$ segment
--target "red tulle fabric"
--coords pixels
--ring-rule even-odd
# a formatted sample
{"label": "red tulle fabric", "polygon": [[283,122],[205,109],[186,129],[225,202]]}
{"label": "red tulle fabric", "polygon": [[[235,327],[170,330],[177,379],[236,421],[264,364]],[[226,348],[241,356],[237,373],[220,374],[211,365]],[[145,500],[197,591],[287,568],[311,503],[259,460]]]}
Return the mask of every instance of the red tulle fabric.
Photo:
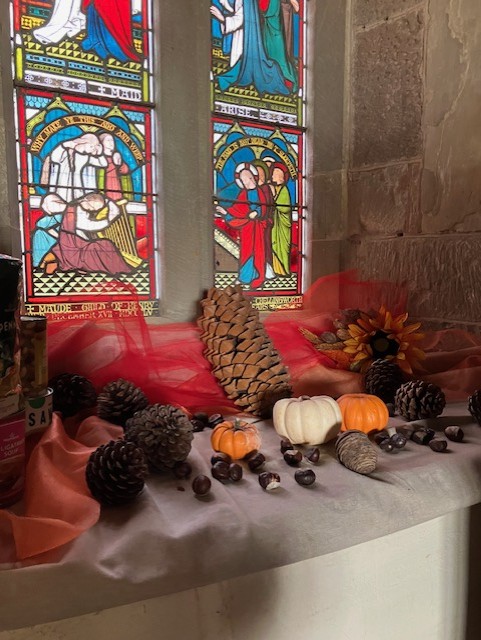
{"label": "red tulle fabric", "polygon": [[[142,387],[152,402],[177,404],[191,411],[200,410],[234,412],[236,407],[227,397],[212,374],[210,366],[203,356],[204,349],[197,326],[192,323],[160,325],[146,321],[137,308],[133,315],[106,319],[57,321],[49,323],[49,373],[75,372],[89,377],[98,389],[111,380],[123,377]],[[24,516],[0,509],[0,562],[7,560],[1,554],[15,542],[15,556],[19,559],[31,558],[69,542],[95,523],[99,516],[99,505],[91,498],[85,483],[85,466],[91,452],[102,443],[121,436],[122,430],[93,416],[84,420],[73,438],[67,434],[57,415],[52,425],[33,450],[27,468]],[[289,369],[295,395],[338,395],[362,390],[362,376],[337,368],[327,356],[317,351],[299,331],[299,325],[317,333],[330,329],[333,316],[339,309],[356,308],[377,310],[383,303],[395,315],[408,309],[407,288],[386,282],[360,282],[353,271],[326,277],[317,281],[305,295],[303,310],[279,310],[264,318],[266,329]],[[427,353],[420,376],[439,385],[451,401],[464,399],[481,385],[481,339],[458,329],[427,334],[423,347]]]}

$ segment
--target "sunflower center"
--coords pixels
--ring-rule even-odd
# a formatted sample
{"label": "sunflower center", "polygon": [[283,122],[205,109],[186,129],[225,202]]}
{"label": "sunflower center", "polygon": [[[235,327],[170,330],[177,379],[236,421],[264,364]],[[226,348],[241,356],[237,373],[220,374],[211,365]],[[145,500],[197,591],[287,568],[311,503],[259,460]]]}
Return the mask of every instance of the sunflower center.
{"label": "sunflower center", "polygon": [[395,340],[391,338],[388,338],[388,334],[383,331],[379,330],[370,338],[369,343],[373,352],[373,359],[385,358],[387,356],[396,356],[399,351],[399,343]]}

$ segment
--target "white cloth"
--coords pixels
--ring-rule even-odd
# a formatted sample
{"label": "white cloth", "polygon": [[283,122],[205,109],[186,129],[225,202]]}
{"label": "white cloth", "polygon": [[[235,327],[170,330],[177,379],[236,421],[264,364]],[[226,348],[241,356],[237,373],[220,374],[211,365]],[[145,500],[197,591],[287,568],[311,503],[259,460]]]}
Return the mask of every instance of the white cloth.
{"label": "white cloth", "polygon": [[40,28],[33,31],[33,36],[40,42],[46,45],[59,42],[67,36],[71,38],[78,34],[85,26],[86,19],[80,8],[81,6],[81,0],[56,0],[50,20]]}
{"label": "white cloth", "polygon": [[[259,423],[267,469],[281,474],[281,487],[274,492],[264,492],[259,485],[257,475],[244,467],[244,477],[240,483],[222,484],[214,479],[209,497],[195,498],[188,481],[177,480],[170,474],[149,476],[144,493],[130,506],[104,510],[99,522],[73,542],[32,562],[7,564],[7,550],[0,547],[0,624],[0,630],[44,623],[176,592],[298,562],[359,544],[481,502],[481,428],[473,423],[465,403],[446,406],[443,416],[429,424],[439,432],[447,425],[456,424],[462,427],[466,435],[464,443],[449,442],[448,452],[442,454],[411,442],[397,455],[379,452],[378,469],[370,476],[361,476],[346,469],[335,460],[334,443],[323,446],[319,464],[311,467],[317,475],[317,482],[307,489],[295,483],[293,469],[286,465],[279,451],[279,439],[270,422]],[[189,458],[194,474],[210,475],[211,431],[196,433]],[[401,562],[393,549],[393,562]],[[393,425],[405,421],[390,419]]]}
{"label": "white cloth", "polygon": [[[225,22],[221,24],[223,35],[233,34],[231,53],[230,54],[230,66],[233,67],[238,61],[242,55],[243,51],[243,31],[244,17],[243,0],[236,0],[235,3],[232,14],[225,17]],[[230,9],[230,6],[223,2],[223,6]]]}

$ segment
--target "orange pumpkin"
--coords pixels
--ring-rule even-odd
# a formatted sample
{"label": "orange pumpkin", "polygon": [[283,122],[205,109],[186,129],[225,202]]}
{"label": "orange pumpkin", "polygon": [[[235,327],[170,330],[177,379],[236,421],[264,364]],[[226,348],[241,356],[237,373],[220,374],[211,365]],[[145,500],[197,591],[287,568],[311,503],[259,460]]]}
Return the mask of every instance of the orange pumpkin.
{"label": "orange pumpkin", "polygon": [[225,421],[217,425],[212,432],[211,439],[212,448],[216,451],[226,453],[233,459],[241,459],[254,450],[259,449],[261,445],[261,439],[257,428],[255,425],[236,419],[233,421]]}
{"label": "orange pumpkin", "polygon": [[389,412],[384,402],[377,396],[361,393],[355,394],[346,394],[340,397],[337,401],[341,409],[343,419],[341,431],[354,430],[358,430],[367,434],[374,430],[382,430],[387,426],[389,417]]}

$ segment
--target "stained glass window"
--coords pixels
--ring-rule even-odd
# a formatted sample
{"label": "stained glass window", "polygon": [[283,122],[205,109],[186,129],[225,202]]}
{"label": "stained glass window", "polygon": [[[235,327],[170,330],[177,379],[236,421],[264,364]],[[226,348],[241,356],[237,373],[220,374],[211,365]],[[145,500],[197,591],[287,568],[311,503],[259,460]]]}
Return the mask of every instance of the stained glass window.
{"label": "stained glass window", "polygon": [[151,37],[148,0],[13,0],[12,34],[16,92],[17,141],[27,309],[31,312],[65,316],[84,314],[101,316],[108,303],[115,301],[125,304],[140,302],[146,315],[154,315],[158,309],[155,208],[156,196],[153,184],[153,106],[151,84]]}
{"label": "stained glass window", "polygon": [[212,20],[212,135],[214,162],[214,214],[215,278],[217,287],[240,282],[259,310],[289,306],[295,307],[301,304],[303,256],[303,222],[306,216],[304,200],[305,181],[303,172],[305,140],[304,112],[305,100],[305,0],[212,0],[210,11]]}

